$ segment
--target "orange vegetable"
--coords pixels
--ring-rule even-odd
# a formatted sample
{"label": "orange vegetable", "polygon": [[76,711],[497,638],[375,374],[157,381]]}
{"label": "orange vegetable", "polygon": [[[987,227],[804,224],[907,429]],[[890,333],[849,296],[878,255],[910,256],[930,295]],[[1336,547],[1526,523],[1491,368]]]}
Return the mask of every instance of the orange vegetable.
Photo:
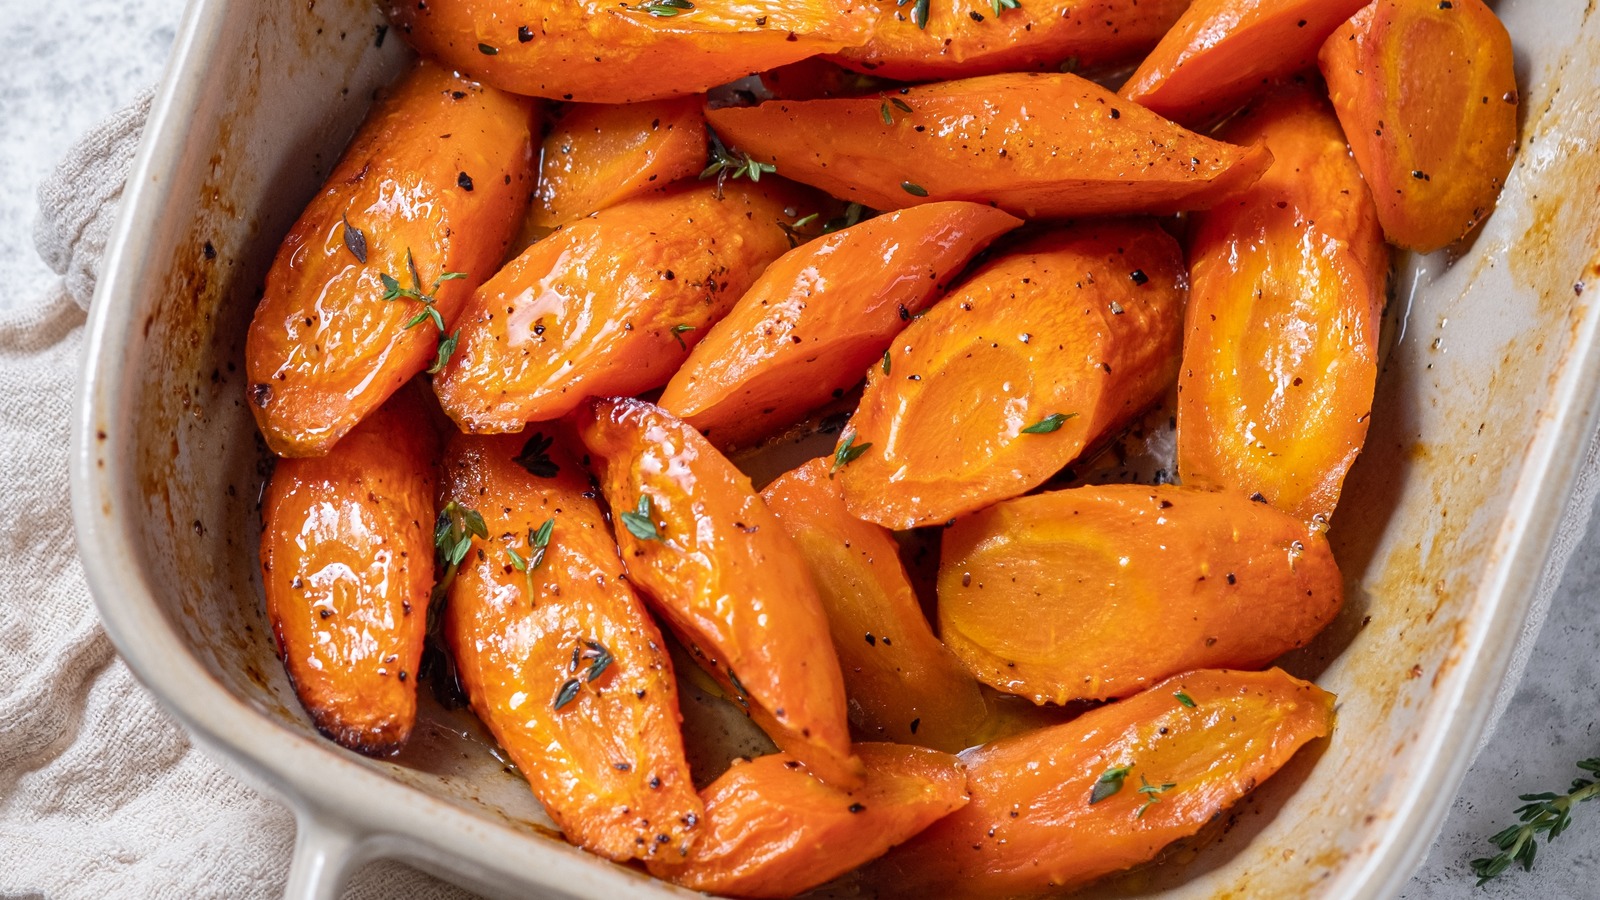
{"label": "orange vegetable", "polygon": [[791,250],[772,264],[696,347],[660,397],[660,405],[702,431],[718,447],[745,446],[792,423],[860,381],[868,367],[880,360],[895,334],[942,293],[951,278],[992,239],[1022,223],[1002,211],[971,203],[935,203],[888,214],[822,237]]}
{"label": "orange vegetable", "polygon": [[603,513],[590,494],[589,478],[558,435],[535,434],[525,441],[512,436],[456,437],[446,454],[446,500],[481,513],[489,538],[476,537],[450,588],[443,627],[463,686],[473,706],[570,841],[611,859],[681,859],[700,833],[695,826],[705,811],[692,783],[680,733],[676,683],[660,632],[627,582]]}
{"label": "orange vegetable", "polygon": [[690,427],[649,403],[631,399],[595,400],[576,415],[580,435],[593,457],[600,486],[613,512],[613,526],[631,582],[653,598],[657,609],[702,665],[742,705],[781,748],[804,761],[824,781],[847,790],[861,783],[861,761],[851,754],[844,688],[822,604],[797,547],[752,489],[749,480]]}
{"label": "orange vegetable", "polygon": [[557,119],[543,143],[537,192],[529,219],[535,228],[555,228],[621,201],[699,173],[706,166],[707,144],[700,98],[690,97],[627,105],[589,104],[571,106]]}
{"label": "orange vegetable", "polygon": [[972,802],[895,850],[872,869],[872,881],[881,886],[880,896],[979,898],[1028,896],[1081,884],[1153,858],[1167,844],[1190,835],[1280,769],[1302,745],[1331,732],[1334,696],[1275,668],[1267,672],[1198,671],[1167,680],[1138,696],[1090,711],[1071,722],[998,741],[963,754]]}
{"label": "orange vegetable", "polygon": [[288,233],[273,263],[247,338],[248,401],[269,447],[282,456],[319,456],[411,378],[435,362],[442,333],[414,297],[385,301],[387,275],[401,287],[435,297],[433,305],[448,330],[466,296],[498,266],[525,206],[532,174],[531,102],[470,82],[428,63],[420,63],[376,104],[324,187]]}
{"label": "orange vegetable", "polygon": [[837,481],[828,477],[828,462],[819,458],[781,477],[764,489],[762,497],[804,554],[824,605],[849,698],[852,724],[874,739],[921,745],[953,752],[973,745],[991,712],[977,682],[931,632],[898,554],[897,544],[887,530],[849,515]]}
{"label": "orange vegetable", "polygon": [[505,90],[528,95],[587,102],[626,103],[697,93],[755,72],[862,43],[866,38],[871,16],[846,0],[810,0],[755,6],[733,0],[697,0],[693,3],[610,3],[593,0],[553,3],[542,0],[409,0],[389,3],[389,16],[420,53]]}
{"label": "orange vegetable", "polygon": [[873,367],[859,408],[843,433],[839,457],[856,457],[839,471],[849,509],[856,515],[895,530],[938,523],[1037,487],[1094,443],[1127,423],[1171,384],[1177,368],[1186,277],[1177,243],[1154,223],[1112,222],[1049,232],[994,259],[898,336],[890,350],[890,373]]}
{"label": "orange vegetable", "polygon": [[264,497],[260,556],[267,611],[276,649],[299,698],[318,730],[343,746],[375,757],[398,753],[410,735],[416,717],[416,674],[424,644],[429,597],[434,579],[431,530],[438,440],[420,402],[404,393],[376,411],[325,457],[281,460],[276,466]]}
{"label": "orange vegetable", "polygon": [[930,6],[926,27],[919,27],[909,6],[877,5],[877,22],[866,45],[841,51],[833,57],[845,65],[882,77],[910,81],[934,80],[1027,70],[1055,71],[1064,63],[1089,68],[1129,61],[1156,45],[1189,4],[1190,0],[1032,0],[994,14],[990,4],[975,5],[961,0],[942,0]]}
{"label": "orange vegetable", "polygon": [[560,418],[591,396],[639,393],[664,384],[709,327],[722,317],[764,268],[791,246],[781,226],[796,217],[784,210],[808,204],[805,193],[769,178],[758,184],[729,180],[721,200],[713,183],[690,184],[618,204],[569,226],[528,248],[475,293],[461,315],[461,342],[435,385],[442,407],[464,430],[479,432],[519,431],[525,422]]}
{"label": "orange vegetable", "polygon": [[775,163],[780,174],[876,209],[894,209],[942,199],[982,202],[1028,218],[1173,211],[1208,207],[1254,182],[1271,161],[1266,150],[1223,144],[1182,129],[1088,81],[1069,74],[1004,74],[909,88],[892,96],[769,102],[753,107],[729,107],[706,112],[711,125],[725,141],[763,162]]}
{"label": "orange vegetable", "polygon": [[1512,165],[1518,142],[1518,96],[1511,40],[1503,24],[1481,0],[1455,0],[1447,5],[1432,0],[1376,0],[1336,31],[1322,48],[1320,61],[1338,117],[1350,139],[1352,153],[1371,187],[1386,237],[1395,244],[1425,253],[1442,247],[1470,232],[1492,209]]}
{"label": "orange vegetable", "polygon": [[1377,374],[1378,327],[1385,301],[1389,256],[1370,194],[1328,104],[1308,88],[1293,88],[1260,104],[1229,123],[1224,133],[1231,139],[1264,141],[1275,157],[1272,169],[1239,199],[1194,217],[1190,247],[1191,289],[1178,408],[1177,464],[1183,483],[1262,494],[1268,502],[1303,519],[1327,521],[1336,506],[1343,478],[1364,444]]}
{"label": "orange vegetable", "polygon": [[1256,668],[1309,641],[1334,618],[1342,602],[1342,580],[1326,538],[1300,520],[1240,494],[1171,486],[1110,485],[1049,492],[1008,501],[960,519],[944,533],[938,591],[940,633],[951,650],[985,683],[1043,704],[1125,697],[1176,673],[1204,667]]}
{"label": "orange vegetable", "polygon": [[965,777],[957,757],[921,748],[869,742],[856,748],[867,767],[863,786],[850,793],[825,785],[789,754],[767,755],[732,767],[705,790],[707,828],[684,863],[648,862],[651,873],[689,888],[719,895],[755,898],[787,898],[828,881],[880,855],[966,803]]}
{"label": "orange vegetable", "polygon": [[1196,0],[1121,88],[1121,95],[1173,120],[1198,126],[1235,108],[1263,85],[1313,66],[1322,41],[1369,0]]}

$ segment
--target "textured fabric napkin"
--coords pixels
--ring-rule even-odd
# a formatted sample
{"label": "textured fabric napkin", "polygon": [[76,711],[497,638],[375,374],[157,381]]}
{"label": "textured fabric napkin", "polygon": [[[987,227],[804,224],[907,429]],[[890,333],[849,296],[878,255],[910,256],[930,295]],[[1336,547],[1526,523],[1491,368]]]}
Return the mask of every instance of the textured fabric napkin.
{"label": "textured fabric napkin", "polygon": [[[61,277],[36,304],[0,318],[0,631],[0,897],[88,898],[123,897],[277,897],[283,892],[294,831],[292,816],[276,802],[235,780],[197,749],[123,665],[99,625],[82,573],[69,514],[67,456],[85,313],[150,100],[149,92],[79,142],[41,190],[36,238],[41,255]],[[1520,678],[1571,553],[1583,536],[1600,480],[1600,442],[1591,441],[1507,679],[1496,700],[1493,717],[1497,721]],[[359,872],[346,896],[362,898],[472,896],[397,864],[380,861]]]}

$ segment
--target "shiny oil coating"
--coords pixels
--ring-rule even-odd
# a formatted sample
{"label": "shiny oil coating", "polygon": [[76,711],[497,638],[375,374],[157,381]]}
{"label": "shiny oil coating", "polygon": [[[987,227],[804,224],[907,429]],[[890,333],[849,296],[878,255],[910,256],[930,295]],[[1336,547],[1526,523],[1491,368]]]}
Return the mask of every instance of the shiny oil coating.
{"label": "shiny oil coating", "polygon": [[[444,464],[445,498],[481,512],[491,538],[476,539],[450,590],[444,625],[463,685],[476,711],[528,780],[536,796],[572,842],[610,859],[680,859],[697,837],[704,808],[694,790],[682,745],[675,679],[658,630],[624,578],[616,548],[584,471],[566,448],[566,438],[550,432],[532,439],[555,438],[544,458],[557,469],[554,477],[538,477],[516,462],[527,442],[514,436],[456,437],[449,446]],[[514,564],[512,551],[528,562],[536,557],[529,538],[548,520],[554,521],[543,561],[524,573]],[[614,660],[594,677],[587,675],[603,649]],[[564,687],[574,682],[577,692],[557,709]]]}
{"label": "shiny oil coating", "polygon": [[439,444],[424,410],[413,396],[403,393],[378,410],[325,457],[279,460],[264,497],[261,563],[267,613],[279,655],[301,701],[318,729],[341,745],[378,757],[397,752],[409,737],[416,715],[416,673],[424,643],[428,602],[434,574],[431,530],[435,485],[434,461]]}
{"label": "shiny oil coating", "polygon": [[[844,687],[822,605],[800,552],[742,474],[693,429],[652,404],[632,399],[594,400],[577,418],[580,436],[593,456],[600,485],[613,512],[613,525],[631,581],[655,601],[655,607],[701,663],[747,709],[780,747],[806,762],[819,777],[838,787],[854,787],[861,778],[861,762],[851,754]],[[625,511],[636,514],[641,496],[648,496],[653,539],[638,538],[620,518]]]}
{"label": "shiny oil coating", "polygon": [[532,174],[531,101],[486,88],[423,61],[377,103],[324,186],[289,232],[273,263],[247,338],[248,402],[270,447],[281,456],[323,454],[364,416],[435,359],[440,334],[432,322],[404,327],[423,307],[415,300],[384,301],[384,273],[408,289],[415,287],[405,264],[410,250],[425,294],[445,272],[464,272],[466,277],[439,284],[436,306],[449,328],[466,296],[497,267],[527,200]]}
{"label": "shiny oil coating", "polygon": [[1068,74],[1021,73],[985,76],[916,87],[894,95],[912,111],[891,110],[892,126],[883,122],[885,100],[877,97],[768,102],[754,107],[730,107],[708,111],[708,120],[722,138],[791,178],[876,209],[895,209],[943,199],[988,203],[1027,218],[1188,210],[1208,207],[1253,182],[1271,161],[1265,150],[1228,145],[1185,130],[1087,80]]}

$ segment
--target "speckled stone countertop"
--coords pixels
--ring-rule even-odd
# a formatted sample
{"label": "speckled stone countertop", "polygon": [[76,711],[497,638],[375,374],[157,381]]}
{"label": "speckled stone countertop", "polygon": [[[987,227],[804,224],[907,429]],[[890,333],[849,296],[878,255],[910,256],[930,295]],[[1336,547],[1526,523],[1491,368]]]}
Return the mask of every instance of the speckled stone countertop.
{"label": "speckled stone countertop", "polygon": [[[1401,896],[1409,900],[1475,896],[1512,899],[1600,897],[1600,805],[1577,810],[1578,824],[1551,847],[1542,848],[1534,873],[1513,872],[1477,891],[1466,862],[1489,849],[1484,838],[1508,824],[1519,793],[1566,788],[1578,759],[1600,753],[1595,686],[1600,683],[1595,597],[1600,594],[1600,551],[1594,551],[1600,528],[1593,527],[1567,569],[1537,648],[1512,705],[1467,776],[1429,856]],[[160,78],[184,5],[180,0],[78,0],[72,3],[31,0],[0,0],[0,33],[7,34],[12,47],[0,73],[0,205],[0,265],[8,274],[9,290],[0,294],[0,311],[34,302],[52,276],[34,251],[32,231],[38,185],[76,137]]]}

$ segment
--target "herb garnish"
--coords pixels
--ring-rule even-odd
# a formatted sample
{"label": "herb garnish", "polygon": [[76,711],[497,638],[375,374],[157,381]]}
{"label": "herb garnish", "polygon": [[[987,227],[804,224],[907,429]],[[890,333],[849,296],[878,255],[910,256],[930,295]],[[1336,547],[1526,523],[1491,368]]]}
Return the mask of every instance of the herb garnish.
{"label": "herb garnish", "polygon": [[883,375],[888,376],[891,371],[891,360],[890,349],[885,349],[882,360],[882,371]]}
{"label": "herb garnish", "polygon": [[524,557],[513,548],[508,547],[506,551],[511,562],[512,567],[524,575],[527,598],[531,606],[535,595],[532,573],[542,565],[553,532],[554,518],[546,520],[538,529],[529,529],[527,534],[528,548],[528,556]]}
{"label": "herb garnish", "polygon": [[673,17],[694,9],[694,4],[688,0],[652,0],[652,2],[635,6],[634,9],[658,17]]}
{"label": "herb garnish", "polygon": [[446,365],[455,351],[459,342],[460,328],[446,337],[441,338],[438,345],[434,364],[425,370],[428,375],[438,374]]}
{"label": "herb garnish", "polygon": [[430,594],[426,623],[427,645],[419,676],[427,678],[436,696],[443,705],[451,708],[463,705],[465,698],[456,678],[454,661],[442,634],[443,613],[447,603],[448,593],[460,565],[470,550],[473,537],[488,539],[488,531],[482,516],[474,510],[450,500],[439,512],[434,528],[435,568],[440,574]]}
{"label": "herb garnish", "polygon": [[1188,708],[1196,708],[1196,703],[1185,691],[1178,691],[1173,694],[1180,704]]}
{"label": "herb garnish", "polygon": [[682,323],[673,326],[671,330],[671,334],[678,343],[681,349],[687,349],[686,344],[681,336],[683,333],[696,330],[695,326]]}
{"label": "herb garnish", "polygon": [[559,710],[573,701],[577,696],[581,687],[579,679],[573,678],[564,682],[559,689],[553,701],[553,710]]}
{"label": "herb garnish", "polygon": [[917,184],[907,181],[903,181],[900,186],[906,193],[919,197],[928,197],[928,191],[923,187]]}
{"label": "herb garnish", "polygon": [[[930,7],[930,0],[915,0],[910,17],[912,22],[920,29],[926,30]],[[913,0],[897,0],[896,7],[902,7]]]}
{"label": "herb garnish", "polygon": [[837,447],[830,473],[830,477],[840,469],[852,462],[859,457],[873,445],[869,442],[858,445],[854,444],[856,433],[852,432],[847,435],[842,443]]}
{"label": "herb garnish", "polygon": [[897,109],[902,112],[908,114],[913,111],[909,104],[897,97],[890,97],[880,94],[882,101],[880,108],[880,114],[885,126],[893,126],[895,122],[893,110]]}
{"label": "herb garnish", "polygon": [[1044,434],[1056,432],[1061,428],[1065,421],[1077,417],[1076,413],[1061,414],[1057,413],[1048,416],[1033,425],[1021,429],[1021,433],[1034,434]]}
{"label": "herb garnish", "polygon": [[[1547,842],[1552,841],[1571,825],[1571,807],[1600,795],[1600,783],[1590,778],[1581,777],[1574,780],[1567,794],[1550,793],[1524,794],[1518,797],[1525,803],[1514,812],[1522,824],[1510,826],[1488,839],[1502,851],[1495,856],[1475,859],[1469,864],[1480,886],[1501,874],[1514,863],[1520,863],[1526,872],[1532,869],[1537,849],[1537,835],[1545,832]],[[1576,767],[1592,774],[1600,774],[1600,756],[1579,761]]]}
{"label": "herb garnish", "polygon": [[1176,783],[1166,783],[1159,785],[1150,785],[1141,774],[1141,786],[1137,789],[1139,793],[1145,795],[1146,800],[1136,813],[1136,818],[1142,818],[1148,808],[1159,801],[1159,795],[1176,787]]}
{"label": "herb garnish", "polygon": [[1132,766],[1121,766],[1108,769],[1098,778],[1093,787],[1089,799],[1089,804],[1094,805],[1116,794],[1121,790],[1124,781]]}
{"label": "herb garnish", "polygon": [[710,163],[698,176],[702,180],[715,176],[717,180],[716,189],[716,197],[721,200],[723,184],[728,179],[736,179],[743,176],[754,182],[759,182],[761,175],[774,173],[778,170],[774,164],[758,162],[742,152],[730,150],[721,140],[714,130],[708,128],[707,132],[710,151]]}
{"label": "herb garnish", "polygon": [[514,461],[534,476],[544,478],[555,478],[559,472],[559,465],[550,458],[547,452],[553,444],[554,439],[536,431],[531,435]]}
{"label": "herb garnish", "polygon": [[[387,273],[381,273],[379,277],[384,289],[381,299],[389,303],[404,298],[417,301],[423,304],[422,310],[404,324],[403,328],[407,330],[429,320],[434,323],[440,335],[439,351],[434,366],[428,370],[429,374],[435,374],[443,368],[455,350],[459,337],[459,330],[447,337],[445,331],[446,326],[441,313],[436,309],[436,293],[443,282],[468,277],[464,272],[445,272],[435,279],[430,289],[425,292],[410,247],[406,252],[406,265],[413,287],[403,288],[398,279]],[[363,255],[365,251],[364,234],[361,240]]]}
{"label": "herb garnish", "polygon": [[1006,10],[1017,9],[1020,7],[1020,0],[991,0],[993,16],[998,17]]}
{"label": "herb garnish", "polygon": [[367,245],[364,233],[358,228],[350,223],[347,216],[342,216],[343,225],[342,236],[345,247],[358,262],[364,265],[367,261]]}
{"label": "herb garnish", "polygon": [[625,511],[620,514],[620,518],[627,531],[635,538],[642,541],[658,541],[662,538],[652,517],[652,505],[649,495],[641,493],[636,511]]}

